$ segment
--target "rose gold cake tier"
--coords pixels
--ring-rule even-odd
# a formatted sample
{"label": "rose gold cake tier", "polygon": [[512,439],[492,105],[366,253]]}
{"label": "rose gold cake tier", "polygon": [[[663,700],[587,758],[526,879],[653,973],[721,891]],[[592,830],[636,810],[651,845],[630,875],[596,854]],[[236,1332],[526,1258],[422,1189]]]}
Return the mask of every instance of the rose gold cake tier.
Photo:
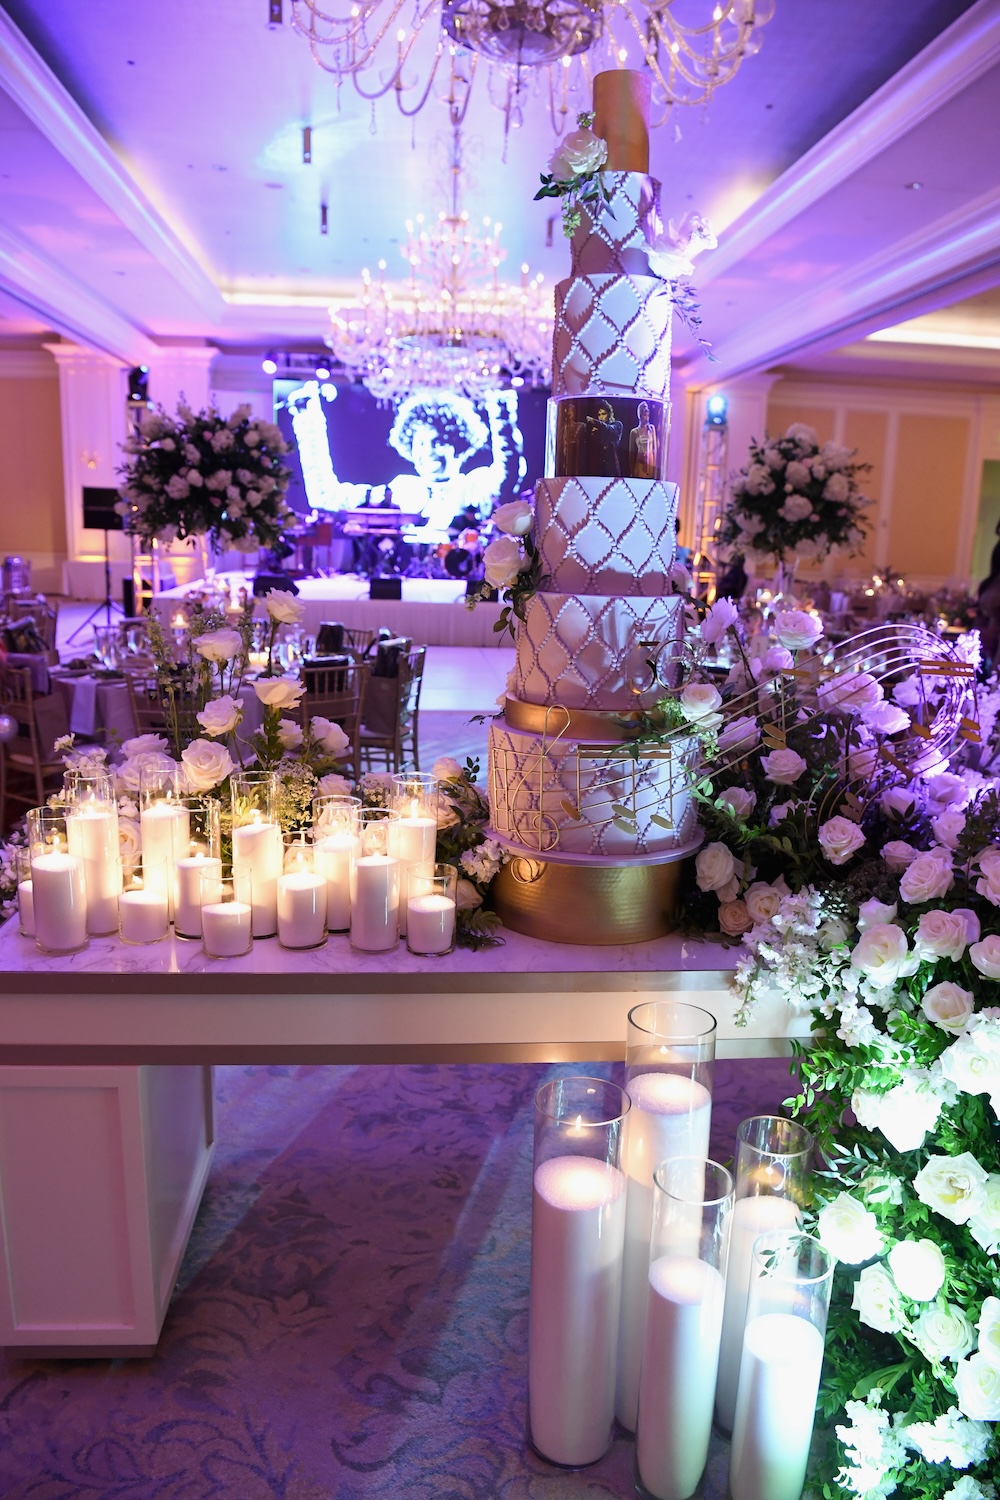
{"label": "rose gold cake tier", "polygon": [[535,515],[543,575],[548,575],[547,588],[556,593],[660,597],[668,591],[667,578],[675,557],[677,486],[656,480],[562,477],[540,479],[535,490]]}

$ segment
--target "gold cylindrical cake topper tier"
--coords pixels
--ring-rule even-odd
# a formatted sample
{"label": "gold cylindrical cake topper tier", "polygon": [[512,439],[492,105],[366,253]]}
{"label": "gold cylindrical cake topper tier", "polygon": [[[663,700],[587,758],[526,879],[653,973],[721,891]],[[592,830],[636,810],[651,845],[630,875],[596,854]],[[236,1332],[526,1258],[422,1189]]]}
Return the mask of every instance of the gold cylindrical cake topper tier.
{"label": "gold cylindrical cake topper tier", "polygon": [[598,73],[594,79],[594,133],[608,142],[607,170],[649,173],[649,157],[650,77],[648,73],[627,69],[617,69]]}

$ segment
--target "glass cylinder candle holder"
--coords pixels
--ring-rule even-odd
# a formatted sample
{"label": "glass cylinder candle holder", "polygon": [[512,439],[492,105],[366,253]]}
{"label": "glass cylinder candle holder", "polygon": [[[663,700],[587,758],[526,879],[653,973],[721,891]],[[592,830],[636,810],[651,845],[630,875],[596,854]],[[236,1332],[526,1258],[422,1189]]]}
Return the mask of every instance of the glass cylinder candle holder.
{"label": "glass cylinder candle holder", "polygon": [[17,890],[19,934],[28,938],[35,938],[35,932],[31,870],[31,858],[30,849],[26,847],[15,847],[13,852]]}
{"label": "glass cylinder candle holder", "polygon": [[325,942],[327,934],[327,877],[317,869],[314,845],[305,832],[284,835],[283,868],[277,884],[277,923],[279,944],[288,949],[305,949],[319,947]]}
{"label": "glass cylinder candle holder", "polygon": [[732,1500],[799,1500],[804,1485],[814,1422],[835,1261],[815,1237],[801,1233],[771,1232],[760,1235],[754,1246],[730,1462],[729,1483]]}
{"label": "glass cylinder candle holder", "polygon": [[70,852],[66,806],[30,809],[27,820],[30,858],[33,912],[36,944],[41,952],[50,955],[62,955],[74,953],[86,947],[88,941],[86,892],[83,862],[78,856]]}
{"label": "glass cylinder candle holder", "polygon": [[433,863],[436,855],[439,797],[439,781],[428,773],[409,771],[394,775],[391,806],[399,813],[399,820],[394,834],[396,855],[400,862],[400,934],[406,935],[408,915],[408,886],[409,872],[413,866]]}
{"label": "glass cylinder candle holder", "polygon": [[643,1002],[628,1013],[625,1086],[632,1102],[622,1156],[628,1190],[616,1409],[617,1420],[630,1432],[636,1428],[639,1380],[648,1288],[648,1272],[653,1203],[653,1173],[661,1162],[677,1157],[708,1158],[716,1030],[715,1018],[705,1010],[670,999]]}
{"label": "glass cylinder candle holder", "polygon": [[408,872],[406,941],[408,950],[415,955],[444,956],[455,948],[458,872],[455,866],[445,863],[411,865]]}
{"label": "glass cylinder candle holder", "polygon": [[169,921],[168,883],[165,872],[157,863],[144,857],[128,868],[118,900],[119,934],[122,942],[129,945],[144,945],[161,941],[168,935]]}
{"label": "glass cylinder candle holder", "polygon": [[359,822],[361,799],[346,795],[330,794],[313,799],[313,833],[317,870],[325,876],[327,883],[327,927],[330,932],[348,931],[350,924],[350,891],[353,860],[360,851]]}
{"label": "glass cylinder candle holder", "polygon": [[597,1078],[573,1077],[550,1081],[539,1090],[535,1102],[528,1376],[528,1437],[533,1448],[548,1462],[578,1468],[601,1460],[611,1444],[615,1403],[615,1372],[625,1219],[626,1182],[619,1165],[623,1127],[630,1106],[628,1096],[617,1086]]}
{"label": "glass cylinder candle holder", "polygon": [[270,772],[242,772],[233,774],[230,781],[232,800],[232,862],[234,868],[251,874],[253,891],[253,936],[260,939],[277,933],[277,883],[282,864],[282,837],[277,815],[277,777]]}
{"label": "glass cylinder candle holder", "polygon": [[733,1430],[754,1245],[761,1234],[770,1231],[792,1232],[799,1222],[800,1211],[807,1199],[813,1136],[801,1126],[780,1116],[755,1116],[738,1126],[734,1202],[716,1401],[716,1420],[726,1433]]}
{"label": "glass cylinder candle holder", "polygon": [[221,871],[220,803],[213,796],[188,796],[180,799],[188,813],[188,840],[186,845],[177,844],[172,894],[175,932],[178,937],[189,939],[201,939],[201,877],[208,869],[217,874]]}
{"label": "glass cylinder candle holder", "polygon": [[358,831],[361,848],[354,860],[352,869],[350,942],[353,949],[364,952],[381,952],[395,947],[399,937],[400,861],[393,851],[396,847],[394,830],[400,816],[394,809],[363,808],[359,814]]}
{"label": "glass cylinder candle holder", "polygon": [[249,952],[252,946],[253,882],[251,872],[222,861],[218,873],[207,867],[201,874],[201,910],[203,950],[207,957],[215,959],[238,957]]}
{"label": "glass cylinder candle holder", "polygon": [[699,1158],[683,1157],[662,1163],[655,1172],[646,1323],[641,1367],[636,1440],[636,1491],[646,1500],[690,1500],[699,1484],[707,1462],[715,1399],[734,1184],[731,1174],[720,1164]]}
{"label": "glass cylinder candle holder", "polygon": [[112,779],[107,771],[88,772],[75,770],[65,778],[64,787],[69,849],[83,864],[87,904],[87,931],[92,936],[114,933],[118,930],[118,898],[122,888],[122,870],[120,854],[117,800]]}
{"label": "glass cylinder candle holder", "polygon": [[143,765],[140,769],[139,801],[141,846],[143,859],[148,862],[149,877],[146,883],[151,890],[151,881],[161,880],[172,916],[174,872],[179,853],[187,848],[190,840],[190,818],[187,803],[187,786],[182,768],[177,766],[167,768]]}

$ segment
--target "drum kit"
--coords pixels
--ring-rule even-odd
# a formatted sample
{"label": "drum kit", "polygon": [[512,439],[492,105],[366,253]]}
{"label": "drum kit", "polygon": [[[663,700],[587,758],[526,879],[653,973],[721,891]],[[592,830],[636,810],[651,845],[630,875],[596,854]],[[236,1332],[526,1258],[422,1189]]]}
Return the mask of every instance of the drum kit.
{"label": "drum kit", "polygon": [[[483,577],[483,551],[486,541],[485,529],[466,527],[453,538],[448,531],[428,528],[421,513],[380,506],[336,511],[335,527],[340,534],[354,543],[354,572],[362,576],[397,576],[415,578],[469,580]],[[306,522],[289,534],[305,564],[316,525],[329,524],[329,517],[314,523]]]}

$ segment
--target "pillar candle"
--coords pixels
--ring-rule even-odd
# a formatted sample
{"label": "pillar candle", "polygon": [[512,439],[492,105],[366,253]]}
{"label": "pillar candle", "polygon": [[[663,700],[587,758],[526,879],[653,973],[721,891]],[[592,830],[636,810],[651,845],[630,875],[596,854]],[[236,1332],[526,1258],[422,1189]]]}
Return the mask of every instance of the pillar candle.
{"label": "pillar candle", "polygon": [[176,863],[175,910],[174,917],[177,935],[195,939],[202,935],[201,912],[201,878],[204,873],[214,872],[221,878],[221,860],[205,853],[182,856]]}
{"label": "pillar candle", "polygon": [[407,875],[410,865],[420,863],[433,863],[435,859],[437,834],[436,818],[414,814],[402,817],[393,825],[390,836],[393,840],[392,847],[400,862],[400,934],[406,935],[406,915],[408,907]]}
{"label": "pillar candle", "polygon": [[118,928],[118,898],[122,888],[122,880],[117,809],[103,804],[83,802],[67,815],[66,824],[69,852],[82,861],[87,903],[87,930],[92,936],[116,932]]}
{"label": "pillar candle", "polygon": [[257,938],[272,936],[277,932],[277,883],[281,870],[283,851],[280,826],[275,822],[256,821],[233,828],[232,837],[232,860],[234,871],[248,870],[252,879],[253,936]]}
{"label": "pillar candle", "polygon": [[425,954],[447,953],[453,945],[456,921],[456,903],[448,896],[432,892],[427,894],[409,897],[407,903],[407,944],[413,952]]}
{"label": "pillar candle", "polygon": [[169,924],[168,900],[166,890],[137,888],[121,892],[118,903],[120,936],[125,943],[142,944],[159,941],[166,937]]}
{"label": "pillar candle", "polygon": [[613,1419],[617,1331],[625,1209],[625,1180],[619,1169],[587,1156],[560,1156],[545,1161],[534,1171],[529,1324],[529,1423],[532,1443],[550,1461],[572,1467],[597,1461],[606,1451]]}
{"label": "pillar candle", "polygon": [[640,1369],[647,1296],[653,1197],[653,1171],[664,1160],[679,1157],[707,1158],[711,1115],[711,1094],[701,1083],[679,1073],[654,1072],[637,1075],[625,1084],[633,1105],[627,1118],[622,1158],[628,1186],[619,1347],[616,1415],[624,1427],[633,1432],[636,1423]]}
{"label": "pillar candle", "polygon": [[28,937],[35,937],[35,927],[33,903],[32,881],[29,879],[18,882],[18,898],[19,928],[22,935]]}
{"label": "pillar candle", "polygon": [[716,1268],[694,1257],[669,1255],[656,1258],[649,1267],[649,1295],[642,1360],[636,1457],[640,1482],[656,1500],[689,1500],[696,1490],[707,1461],[715,1396],[724,1295],[724,1278]]}
{"label": "pillar candle", "polygon": [[770,1195],[759,1195],[737,1199],[731,1218],[730,1243],[716,1401],[719,1424],[727,1431],[733,1431],[754,1243],[760,1235],[770,1230],[793,1229],[798,1221],[798,1209],[792,1200]]}
{"label": "pillar candle", "polygon": [[398,940],[399,886],[399,861],[391,856],[375,853],[355,859],[352,890],[350,939],[353,946],[365,951],[382,951],[394,947]]}
{"label": "pillar candle", "polygon": [[69,853],[54,852],[33,857],[31,861],[32,891],[36,941],[43,950],[55,953],[76,951],[84,947],[87,941],[86,912],[86,898],[82,861]]}
{"label": "pillar candle", "polygon": [[768,1313],[753,1318],[746,1324],[731,1452],[729,1481],[732,1500],[800,1500],[807,1468],[825,1342],[818,1328],[807,1319],[788,1313]]}
{"label": "pillar candle", "polygon": [[210,956],[221,958],[243,955],[250,948],[252,933],[252,909],[249,903],[238,901],[205,903],[201,909],[203,941],[205,950]]}
{"label": "pillar candle", "polygon": [[277,882],[277,926],[279,942],[285,947],[296,949],[317,947],[326,940],[326,877],[322,874],[305,871],[282,873]]}
{"label": "pillar candle", "polygon": [[141,847],[144,864],[151,872],[146,888],[163,890],[167,895],[169,903],[173,905],[173,874],[178,853],[188,848],[190,841],[190,814],[188,808],[167,799],[142,807],[140,814]]}
{"label": "pillar candle", "polygon": [[345,830],[322,837],[315,844],[315,864],[317,871],[325,876],[327,883],[327,923],[329,931],[346,931],[350,926],[350,890],[352,861],[361,851],[360,837]]}

